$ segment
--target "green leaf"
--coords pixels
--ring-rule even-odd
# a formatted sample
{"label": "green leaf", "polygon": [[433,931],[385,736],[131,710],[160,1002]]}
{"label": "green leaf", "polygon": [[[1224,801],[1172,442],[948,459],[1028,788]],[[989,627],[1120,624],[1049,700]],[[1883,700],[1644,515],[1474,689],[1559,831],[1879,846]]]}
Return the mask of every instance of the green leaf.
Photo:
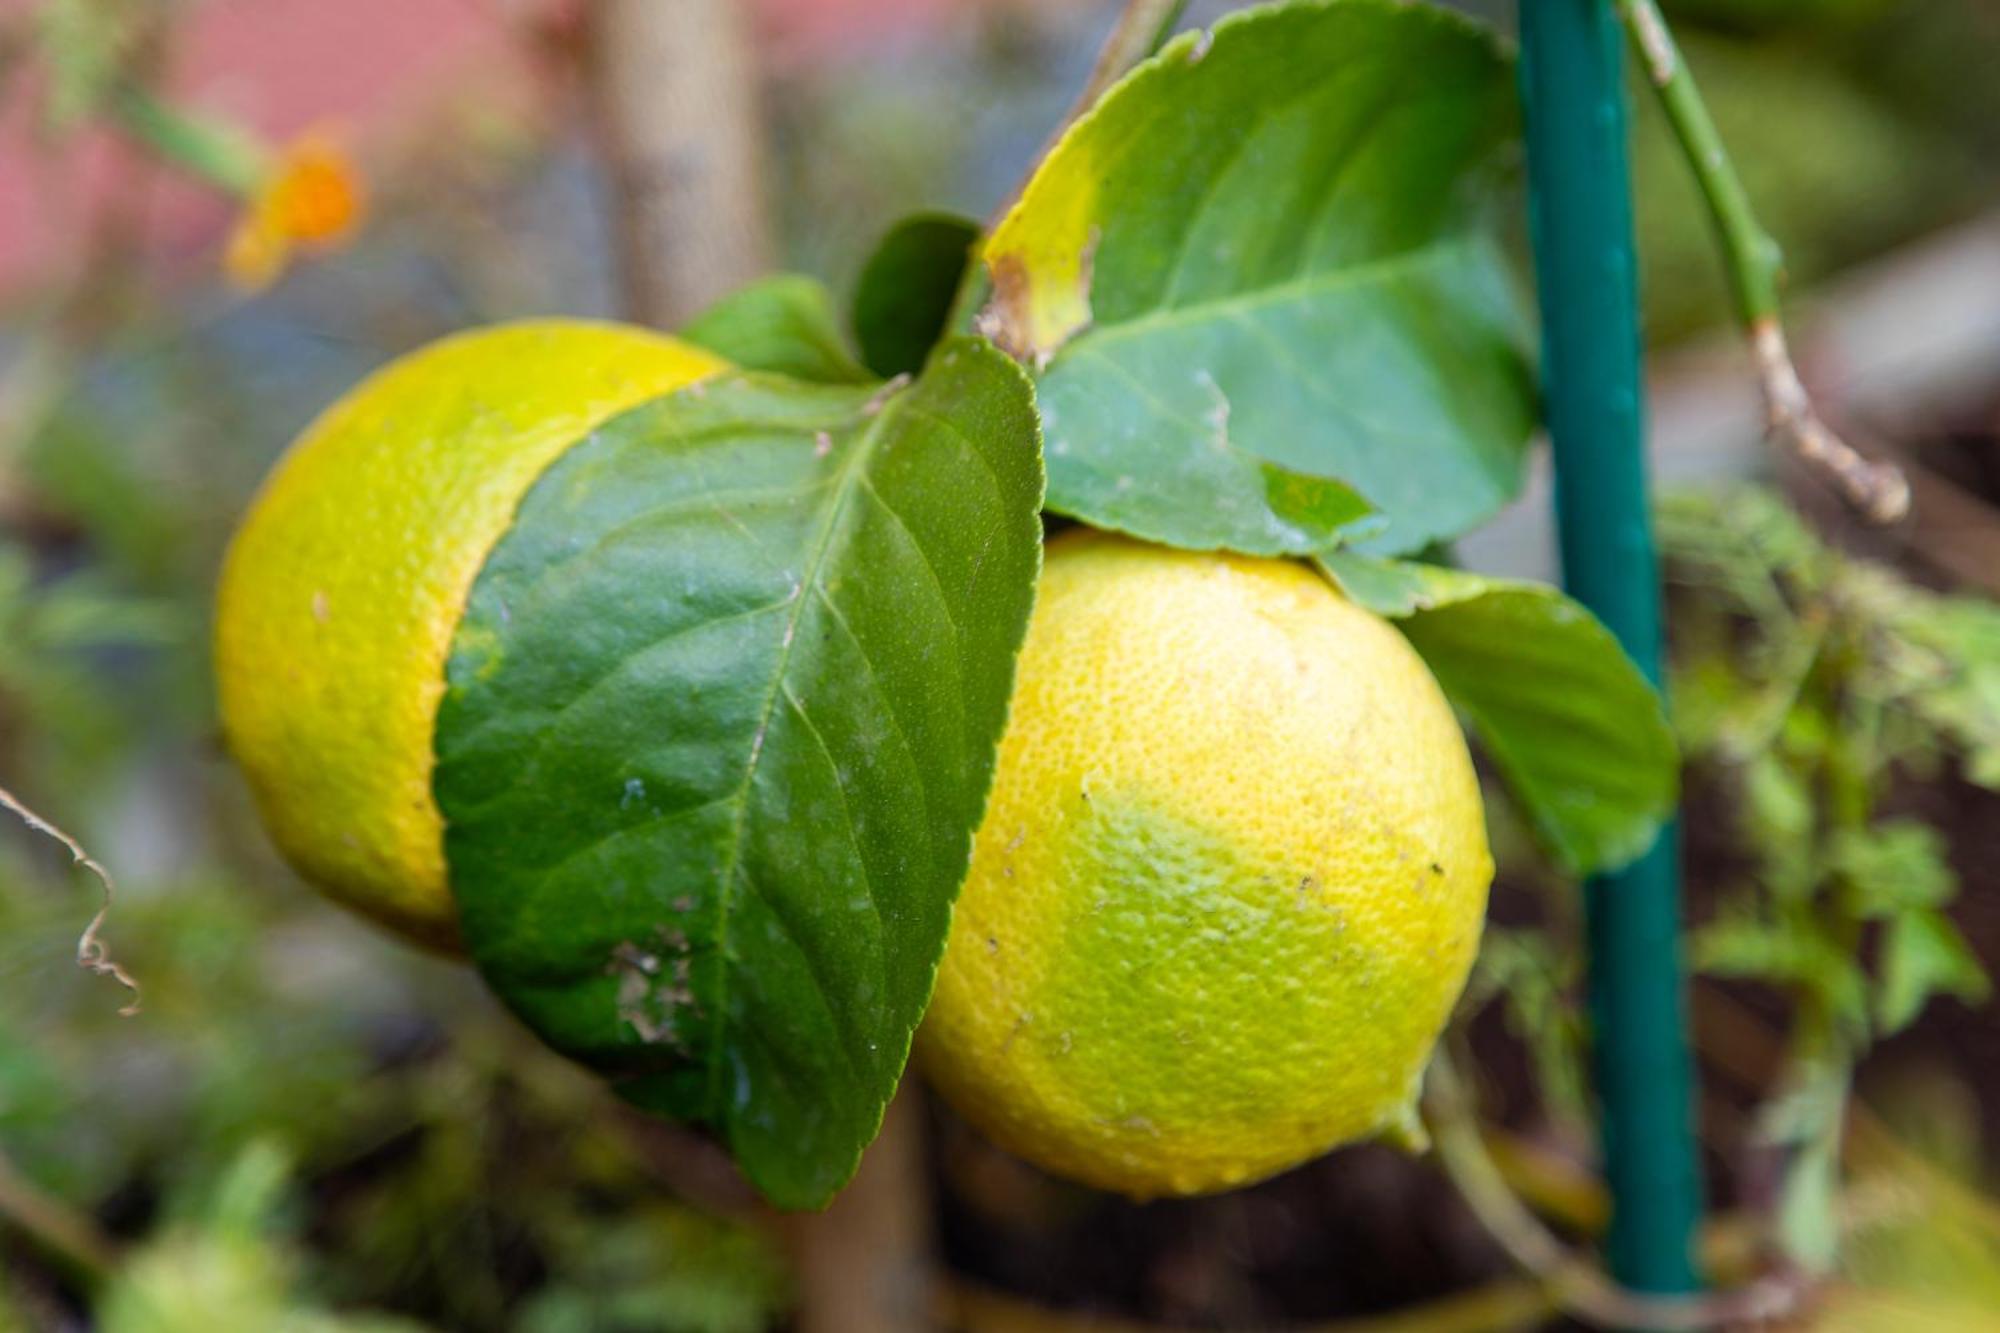
{"label": "green leaf", "polygon": [[1349,536],[1272,503],[1270,468],[1349,486],[1388,519],[1372,548],[1403,553],[1475,527],[1517,491],[1535,407],[1521,306],[1507,264],[1482,230],[1500,165],[1516,136],[1516,100],[1508,62],[1488,32],[1439,8],[1377,0],[1257,8],[1175,41],[1119,84],[1065,135],[983,249],[995,292],[981,325],[1038,368],[1052,510],[1171,545],[1269,555],[1312,553]]}
{"label": "green leaf", "polygon": [[1749,845],[1747,849],[1764,889],[1780,902],[1800,902],[1813,896],[1821,886],[1822,874],[1815,832],[1819,817],[1809,769],[1767,749],[1752,756],[1743,768],[1738,816]]}
{"label": "green leaf", "polygon": [[1919,909],[1905,912],[1891,921],[1884,936],[1880,987],[1876,999],[1877,1020],[1883,1036],[1898,1032],[1914,1021],[1930,998],[1938,994],[1951,995],[1973,1004],[1983,1003],[1992,991],[1988,976],[1957,927],[1940,912]]}
{"label": "green leaf", "polygon": [[919,371],[931,350],[945,334],[953,303],[980,233],[977,222],[945,214],[920,214],[900,221],[883,238],[863,268],[854,299],[853,325],[865,365],[884,378]]}
{"label": "green leaf", "polygon": [[1397,622],[1456,707],[1465,716],[1550,856],[1572,874],[1594,873],[1627,863],[1650,847],[1678,800],[1678,758],[1659,697],[1607,629],[1584,608],[1550,586],[1495,579],[1451,569],[1340,552],[1320,558],[1321,568],[1358,603]]}
{"label": "green leaf", "polygon": [[819,1207],[848,1179],[895,1086],[928,996],[990,778],[1039,565],[1041,475],[1030,385],[1014,365],[986,343],[947,343],[913,387],[867,391],[741,376],[662,398],[617,418],[574,447],[536,483],[478,578],[454,643],[438,720],[436,793],[447,820],[447,855],[469,949],[493,988],[548,1042],[604,1072],[637,1104],[720,1132],[753,1182],[781,1207]]}
{"label": "green leaf", "polygon": [[1831,1272],[1837,1263],[1840,1243],[1839,1224],[1840,1216],[1839,1119],[1836,1115],[1831,1129],[1808,1140],[1788,1165],[1782,1186],[1778,1210],[1778,1233],[1787,1255],[1810,1274],[1822,1275]]}
{"label": "green leaf", "polygon": [[1896,655],[1895,664],[1914,676],[1908,688],[1909,706],[1956,750],[1966,779],[1989,789],[2000,790],[2000,608],[1984,598],[1965,596],[1945,597],[1907,592],[1897,600],[1903,612],[1898,627],[1911,648]]}
{"label": "green leaf", "polygon": [[1892,917],[1908,910],[1940,907],[1952,899],[1958,890],[1958,877],[1949,863],[1947,842],[1938,830],[1915,819],[1891,819],[1866,828],[1838,830],[1829,849],[1830,866],[1854,895],[1853,910],[1864,919]]}
{"label": "green leaf", "polygon": [[514,1333],[763,1333],[780,1323],[792,1301],[783,1256],[767,1227],[704,1215],[677,1204],[663,1203],[629,1208],[614,1214],[562,1219],[553,1227],[553,1280],[528,1300],[510,1327]]}
{"label": "green leaf", "polygon": [[742,369],[780,374],[813,383],[854,384],[869,382],[872,374],[853,357],[840,330],[830,294],[818,280],[799,274],[779,274],[754,281],[716,302],[680,330],[680,336],[727,359]]}
{"label": "green leaf", "polygon": [[318,1307],[304,1295],[295,1276],[298,1257],[277,1224],[291,1165],[283,1152],[267,1141],[254,1141],[240,1152],[194,1218],[169,1222],[121,1262],[97,1295],[95,1326],[105,1333],[204,1333],[216,1329],[269,1330],[273,1333],[423,1333],[421,1326],[386,1316],[336,1314]]}
{"label": "green leaf", "polygon": [[1865,1041],[1869,1022],[1868,977],[1849,945],[1830,936],[1826,925],[1792,915],[1763,919],[1752,906],[1737,905],[1693,933],[1691,953],[1695,969],[1704,975],[1798,989],[1812,996],[1826,1009],[1843,1040]]}

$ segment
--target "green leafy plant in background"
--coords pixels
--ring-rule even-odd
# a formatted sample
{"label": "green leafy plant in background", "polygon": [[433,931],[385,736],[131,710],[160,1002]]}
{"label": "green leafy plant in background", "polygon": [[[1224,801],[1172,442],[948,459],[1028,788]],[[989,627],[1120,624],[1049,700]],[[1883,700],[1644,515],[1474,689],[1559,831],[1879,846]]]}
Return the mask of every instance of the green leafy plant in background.
{"label": "green leafy plant in background", "polygon": [[[789,1300],[779,1259],[763,1233],[660,1198],[639,1124],[591,1080],[502,1024],[450,968],[416,966],[359,928],[299,914],[297,894],[274,900],[230,881],[120,884],[121,959],[145,980],[143,1020],[118,1019],[98,983],[70,965],[83,904],[29,858],[7,858],[0,869],[0,1181],[11,1167],[70,1225],[36,1239],[57,1270],[73,1274],[102,1320],[180,1317],[182,1324],[119,1324],[151,1330],[220,1327],[197,1316],[246,1310],[244,1327],[329,1328],[327,1310],[397,1305],[443,1327],[502,1330],[533,1318],[562,1329],[580,1316],[650,1304],[655,1327],[711,1333],[768,1326]],[[96,1231],[91,1217],[115,1198],[156,1200],[125,1250],[102,1236],[80,1256],[62,1243]],[[452,1047],[382,1069],[383,1051],[436,1036],[407,1030],[418,1012],[456,1012]],[[27,1330],[46,1327],[51,1293],[32,1283],[13,1295]],[[286,1178],[295,1173],[313,1186],[311,1232],[284,1225],[303,1208]]]}
{"label": "green leafy plant in background", "polygon": [[421,1333],[418,1324],[386,1317],[337,1315],[314,1307],[296,1292],[295,1258],[277,1223],[290,1166],[282,1152],[269,1144],[248,1145],[199,1202],[126,1260],[103,1294],[96,1313],[102,1333],[199,1333],[220,1328],[260,1329],[278,1333]]}
{"label": "green leafy plant in background", "polygon": [[1765,1133],[1791,1154],[1780,1213],[1781,1233],[1795,1258],[1822,1269],[1836,1261],[1840,1147],[1853,1069],[1872,1044],[1901,1030],[1937,995],[1982,1003],[1991,983],[1947,912],[1961,888],[1940,832],[1918,818],[1893,812],[1898,780],[1937,777],[1947,765],[1978,785],[2000,790],[2000,609],[1978,598],[1935,595],[1879,566],[1841,556],[1811,534],[1789,508],[1766,491],[1742,490],[1715,497],[1680,496],[1662,510],[1662,540],[1681,586],[1673,695],[1689,760],[1712,770],[1732,797],[1747,873],[1694,938],[1695,962],[1708,976],[1771,984],[1789,996],[1796,1012],[1782,1093],[1765,1112]]}
{"label": "green leafy plant in background", "polygon": [[525,1305],[517,1321],[518,1333],[758,1333],[783,1312],[788,1294],[788,1277],[765,1235],[744,1224],[717,1223],[679,1207],[657,1204],[636,1210],[616,1224],[574,1224],[559,1236],[556,1251],[565,1277]]}

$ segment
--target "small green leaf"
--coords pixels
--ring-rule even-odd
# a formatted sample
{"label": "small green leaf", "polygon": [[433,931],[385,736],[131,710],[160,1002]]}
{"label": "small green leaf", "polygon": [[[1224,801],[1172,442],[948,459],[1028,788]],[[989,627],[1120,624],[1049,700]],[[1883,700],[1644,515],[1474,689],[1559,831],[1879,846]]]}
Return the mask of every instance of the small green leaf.
{"label": "small green leaf", "polygon": [[1039,387],[1054,511],[1170,545],[1267,555],[1312,553],[1354,536],[1272,504],[1270,465],[1363,495],[1386,520],[1373,549],[1406,552],[1477,526],[1517,490],[1535,406],[1520,302],[1507,264],[1484,230],[1501,164],[1516,136],[1516,96],[1507,60],[1488,32],[1437,7],[1376,0],[1259,7],[1178,39],[1120,83],[1066,133],[982,250],[994,291],[981,325],[1041,371]]}
{"label": "small green leaf", "polygon": [[1829,850],[1830,866],[1854,895],[1853,910],[1864,919],[1893,917],[1907,910],[1935,908],[1949,902],[1958,890],[1958,879],[1949,862],[1946,843],[1939,830],[1913,819],[1893,819],[1865,828],[1838,831]]}
{"label": "small green leaf", "polygon": [[754,281],[716,302],[680,330],[680,336],[727,359],[741,369],[779,374],[813,383],[836,384],[868,383],[873,377],[846,346],[829,293],[818,280],[799,274],[779,274]]}
{"label": "small green leaf", "polygon": [[1802,1059],[1795,1063],[1789,1084],[1758,1111],[1757,1138],[1764,1144],[1793,1150],[1780,1191],[1777,1215],[1779,1239],[1789,1257],[1806,1270],[1819,1275],[1830,1271],[1838,1259],[1840,1243],[1840,1150],[1853,1070],[1844,1058],[1819,1056]]}
{"label": "small green leaf", "polygon": [[1700,927],[1692,937],[1691,958],[1695,970],[1705,975],[1734,979],[1759,980],[1775,984],[1793,981],[1817,956],[1801,948],[1795,938],[1781,927],[1740,911],[1724,915]]}
{"label": "small green leaf", "polygon": [[1827,927],[1814,919],[1794,915],[1764,919],[1756,914],[1756,907],[1735,906],[1694,933],[1691,954],[1696,970],[1706,975],[1794,988],[1812,996],[1825,1008],[1842,1040],[1865,1041],[1869,1020],[1869,979],[1849,945],[1830,936]]}
{"label": "small green leaf", "polygon": [[635,408],[577,444],[536,483],[479,576],[455,639],[438,719],[436,795],[447,820],[447,855],[468,946],[491,986],[548,1042],[611,1076],[635,1103],[720,1132],[753,1182],[781,1207],[820,1207],[848,1179],[896,1084],[930,990],[988,786],[1039,566],[1041,478],[1030,384],[989,344],[954,340],[908,389],[864,391],[751,376],[718,380]]}
{"label": "small green leaf", "polygon": [[1482,743],[1549,854],[1568,872],[1586,874],[1618,867],[1649,849],[1678,797],[1678,758],[1659,697],[1607,629],[1575,601],[1544,585],[1493,579],[1461,571],[1340,552],[1320,558],[1321,567],[1353,600],[1397,622]]}
{"label": "small green leaf", "polygon": [[1836,1116],[1832,1127],[1805,1143],[1787,1167],[1778,1208],[1778,1231],[1787,1255],[1810,1274],[1831,1273],[1839,1258],[1840,1220],[1839,1120]]}
{"label": "small green leaf", "polygon": [[883,238],[863,268],[854,299],[853,326],[866,366],[884,378],[919,371],[932,348],[944,337],[954,301],[980,233],[977,222],[945,214],[920,214],[900,221]]}
{"label": "small green leaf", "polygon": [[1883,1036],[1900,1031],[1914,1021],[1928,1001],[1935,995],[1951,995],[1972,1004],[1982,1003],[1991,993],[1990,979],[1957,927],[1940,912],[1919,909],[1905,912],[1890,922],[1883,942],[1881,981],[1876,1004],[1877,1020]]}

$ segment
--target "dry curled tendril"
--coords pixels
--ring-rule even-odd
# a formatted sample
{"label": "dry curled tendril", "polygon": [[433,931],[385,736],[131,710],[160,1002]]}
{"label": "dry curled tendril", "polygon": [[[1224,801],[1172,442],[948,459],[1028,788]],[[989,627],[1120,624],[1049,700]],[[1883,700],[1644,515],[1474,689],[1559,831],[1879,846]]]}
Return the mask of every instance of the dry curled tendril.
{"label": "dry curled tendril", "polygon": [[85,851],[79,842],[32,810],[5,788],[0,786],[0,805],[13,812],[32,830],[55,840],[69,852],[75,865],[81,866],[98,880],[102,887],[102,901],[77,941],[77,961],[79,966],[97,976],[110,978],[129,991],[131,999],[118,1011],[122,1017],[132,1017],[140,1011],[140,989],[136,981],[111,956],[101,934],[116,893],[114,881],[106,869]]}

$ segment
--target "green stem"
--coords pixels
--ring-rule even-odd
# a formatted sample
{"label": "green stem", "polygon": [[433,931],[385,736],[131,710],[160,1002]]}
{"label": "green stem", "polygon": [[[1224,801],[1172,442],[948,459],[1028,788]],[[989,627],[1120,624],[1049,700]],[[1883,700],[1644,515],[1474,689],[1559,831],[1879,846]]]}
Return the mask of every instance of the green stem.
{"label": "green stem", "polygon": [[224,192],[245,199],[254,195],[267,171],[271,156],[265,145],[235,125],[169,105],[143,89],[129,85],[118,90],[110,102],[113,118],[125,132],[163,159],[178,166]]}
{"label": "green stem", "polygon": [[1779,292],[1783,273],[1782,250],[1757,219],[1747,193],[1656,0],[1617,0],[1617,7],[1679,145],[1694,174],[1718,236],[1741,323],[1752,343],[1772,436],[1786,440],[1803,461],[1826,477],[1856,511],[1880,525],[1895,522],[1907,515],[1911,500],[1908,482],[1895,466],[1868,462],[1818,417],[1791,357],[1780,316]]}
{"label": "green stem", "polygon": [[1741,322],[1747,327],[1779,317],[1779,291],[1784,262],[1780,246],[1758,221],[1745,189],[1696,84],[1654,0],[1619,0],[1620,10],[1671,127],[1695,175],[1720,238]]}
{"label": "green stem", "polygon": [[1424,1120],[1444,1170],[1483,1227],[1519,1267],[1538,1280],[1560,1309],[1600,1328],[1661,1333],[1715,1329],[1767,1322],[1785,1315],[1797,1302],[1797,1293],[1784,1284],[1766,1279],[1734,1291],[1675,1296],[1640,1293],[1619,1285],[1553,1235],[1512,1190],[1486,1144],[1469,1094],[1449,1053],[1441,1048],[1432,1064],[1426,1086]]}

